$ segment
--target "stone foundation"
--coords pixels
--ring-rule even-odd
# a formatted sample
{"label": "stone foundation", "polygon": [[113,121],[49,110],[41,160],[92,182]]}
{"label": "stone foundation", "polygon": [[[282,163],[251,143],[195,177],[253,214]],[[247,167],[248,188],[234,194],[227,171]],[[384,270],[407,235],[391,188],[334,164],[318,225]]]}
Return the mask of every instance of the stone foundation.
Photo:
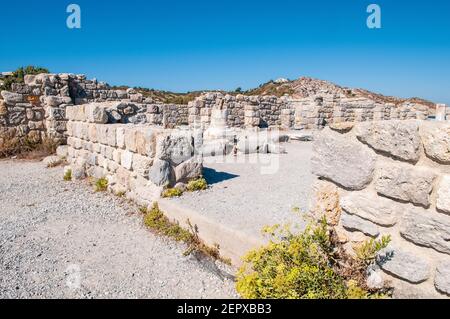
{"label": "stone foundation", "polygon": [[341,240],[351,252],[355,245],[369,238],[379,238],[383,235],[391,235],[392,241],[388,248],[377,256],[377,269],[372,270],[372,276],[393,282],[396,297],[450,297],[450,127],[449,122],[432,122],[413,120],[402,121],[401,120],[359,123],[345,133],[327,128],[320,133],[314,143],[314,152],[312,160],[313,171],[318,177],[311,206],[313,211],[326,212],[330,224],[336,224]]}
{"label": "stone foundation", "polygon": [[71,170],[73,178],[78,179],[90,176],[96,179],[104,178],[108,179],[108,188],[116,194],[120,193],[142,205],[149,205],[159,199],[164,187],[172,187],[179,183],[185,183],[202,175],[202,163],[200,158],[195,156],[194,151],[195,138],[191,132],[183,130],[167,129],[157,126],[138,124],[107,124],[109,108],[105,107],[105,103],[93,103],[84,105],[68,106],[66,112],[68,120],[67,127],[68,158],[69,165],[66,170]]}

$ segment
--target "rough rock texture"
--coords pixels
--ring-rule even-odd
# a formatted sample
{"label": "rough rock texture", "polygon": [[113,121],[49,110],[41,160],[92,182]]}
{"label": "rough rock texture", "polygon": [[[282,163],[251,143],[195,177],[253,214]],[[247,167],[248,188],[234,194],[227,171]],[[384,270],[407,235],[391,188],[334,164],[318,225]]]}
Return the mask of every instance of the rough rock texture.
{"label": "rough rock texture", "polygon": [[377,256],[376,260],[378,265],[385,271],[397,277],[399,277],[411,283],[419,283],[428,279],[430,272],[430,265],[424,260],[411,253],[405,251],[398,248],[394,248],[388,247],[380,252]]}
{"label": "rough rock texture", "polygon": [[435,284],[436,289],[439,291],[448,295],[450,295],[450,261],[444,261],[439,263],[436,269]]}
{"label": "rough rock texture", "polygon": [[367,236],[376,237],[380,234],[379,230],[376,225],[370,222],[355,215],[351,215],[344,213],[341,216],[341,224],[346,230],[353,231],[357,231],[361,232]]}
{"label": "rough rock texture", "polygon": [[450,123],[434,123],[424,123],[421,129],[421,133],[422,139],[424,146],[425,151],[428,157],[440,163],[450,164]]}
{"label": "rough rock texture", "polygon": [[418,245],[431,248],[446,254],[450,254],[450,217],[445,215],[434,212],[421,212],[420,209],[416,209],[405,213],[401,224],[402,226],[400,232],[404,238]]}
{"label": "rough rock texture", "polygon": [[438,209],[446,213],[450,214],[450,175],[444,175],[438,186],[437,195],[436,205]]}
{"label": "rough rock texture", "polygon": [[395,225],[397,221],[397,217],[401,212],[401,208],[396,203],[391,200],[379,197],[374,194],[366,192],[368,193],[352,193],[341,198],[340,203],[343,210],[349,214],[358,216],[365,219],[382,226],[391,226]]}
{"label": "rough rock texture", "polygon": [[170,163],[168,161],[162,160],[156,160],[153,164],[150,170],[149,175],[149,180],[153,182],[155,185],[160,186],[164,186],[170,183],[171,173],[170,167]]}
{"label": "rough rock texture", "polygon": [[364,123],[356,127],[355,134],[359,140],[376,150],[390,155],[396,158],[407,161],[417,162],[420,155],[421,140],[419,134],[419,121],[406,121],[394,120],[392,121],[377,121]]}
{"label": "rough rock texture", "polygon": [[375,167],[376,155],[367,147],[356,141],[350,140],[338,133],[325,129],[317,138],[313,148],[312,167],[313,173],[319,176],[330,180],[349,189],[356,190],[362,189],[372,181]]}
{"label": "rough rock texture", "polygon": [[[391,236],[393,245],[399,250],[397,257],[385,264],[383,270],[391,275],[385,278],[394,290],[394,298],[450,298],[448,291],[449,274],[447,270],[450,252],[450,184],[449,165],[445,163],[448,150],[449,123],[421,121],[385,121],[370,123],[355,123],[352,130],[330,133],[326,129],[315,137],[314,148],[327,151],[315,152],[315,172],[320,182],[324,176],[335,181],[334,188],[327,189],[327,194],[322,194],[319,198],[313,191],[311,209],[319,207],[320,211],[325,211],[329,204],[328,199],[337,197],[342,214],[336,227],[337,238],[350,254],[354,253],[354,247],[368,239],[361,231],[368,235]],[[376,155],[373,181],[357,191],[338,183],[335,178],[330,178],[329,171],[343,180],[354,173],[347,168],[352,165],[353,159],[336,155],[350,145],[354,145],[356,141],[365,147],[376,149]],[[434,267],[438,261],[448,262],[446,266]],[[322,207],[316,203],[317,198],[324,200]],[[417,130],[422,141],[417,142]],[[376,275],[372,281],[378,282]],[[398,115],[402,120],[405,115]]]}
{"label": "rough rock texture", "polygon": [[340,219],[342,210],[339,204],[339,195],[337,186],[329,182],[317,180],[312,187],[310,206],[310,211],[315,215],[317,219],[321,219],[324,215],[328,223],[334,226],[338,224]]}
{"label": "rough rock texture", "polygon": [[156,143],[156,157],[159,159],[169,161],[174,165],[178,165],[185,161],[189,159],[194,155],[193,140],[191,134],[187,132],[178,133],[163,135],[158,137]]}
{"label": "rough rock texture", "polygon": [[436,177],[436,174],[424,167],[414,167],[407,164],[398,164],[394,165],[384,165],[380,170],[378,178],[375,186],[378,193],[388,197],[424,206],[426,207],[430,205],[430,195],[433,189],[433,183]]}

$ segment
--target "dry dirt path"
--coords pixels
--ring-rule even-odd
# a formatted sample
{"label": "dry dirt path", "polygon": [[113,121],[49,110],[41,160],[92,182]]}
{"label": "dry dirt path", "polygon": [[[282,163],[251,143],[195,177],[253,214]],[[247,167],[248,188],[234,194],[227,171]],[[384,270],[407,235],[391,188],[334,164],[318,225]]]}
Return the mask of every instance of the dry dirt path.
{"label": "dry dirt path", "polygon": [[142,219],[136,208],[111,195],[93,192],[87,183],[62,182],[62,168],[47,169],[41,162],[0,161],[0,298],[225,298],[236,297],[233,282],[226,275],[231,271],[224,266],[198,260],[193,256],[183,258],[184,246],[152,234],[142,224]]}

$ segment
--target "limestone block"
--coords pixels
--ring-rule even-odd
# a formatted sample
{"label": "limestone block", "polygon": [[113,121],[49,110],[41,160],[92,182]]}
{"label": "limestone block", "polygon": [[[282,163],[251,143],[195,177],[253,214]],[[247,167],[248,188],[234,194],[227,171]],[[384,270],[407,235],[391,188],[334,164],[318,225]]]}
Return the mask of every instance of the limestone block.
{"label": "limestone block", "polygon": [[377,264],[385,271],[390,274],[412,283],[419,283],[428,279],[430,275],[430,266],[427,261],[412,253],[396,247],[388,247],[379,252],[376,259]]}
{"label": "limestone block", "polygon": [[149,175],[149,171],[153,163],[152,159],[146,156],[143,156],[139,154],[133,154],[132,169],[132,170],[138,174],[138,176],[146,177]]}
{"label": "limestone block", "polygon": [[117,146],[116,133],[116,127],[112,125],[109,125],[107,134],[108,134],[107,138],[108,142],[107,144],[112,147],[116,147]]}
{"label": "limestone block", "polygon": [[340,195],[337,186],[329,182],[318,180],[313,184],[310,200],[309,206],[310,210],[318,221],[325,216],[326,220],[329,225],[336,226],[339,222],[342,211],[339,202]]}
{"label": "limestone block", "polygon": [[154,184],[157,186],[165,186],[170,184],[172,175],[170,163],[168,161],[159,159],[154,161],[152,167],[150,168],[149,175],[149,180]]}
{"label": "limestone block", "polygon": [[355,215],[352,215],[344,213],[341,216],[341,224],[346,230],[351,231],[357,231],[361,232],[367,236],[376,237],[380,234],[379,230],[377,226],[369,221],[361,218]]}
{"label": "limestone block", "polygon": [[133,158],[133,153],[127,150],[124,150],[121,155],[121,165],[126,169],[131,170],[132,166]]}
{"label": "limestone block", "polygon": [[108,125],[98,124],[96,124],[97,134],[97,138],[99,143],[104,145],[108,145]]}
{"label": "limestone block", "polygon": [[436,173],[425,167],[417,167],[407,164],[385,164],[380,169],[378,178],[375,185],[376,191],[381,194],[390,198],[397,199],[403,201],[410,202],[427,207],[430,203],[430,195],[433,189],[433,183],[436,177]]}
{"label": "limestone block", "polygon": [[6,104],[13,105],[17,103],[20,103],[24,101],[23,96],[24,95],[16,93],[5,91],[1,91],[1,95]]}
{"label": "limestone block", "polygon": [[417,162],[420,156],[421,139],[419,133],[419,121],[407,121],[393,120],[391,121],[379,121],[360,123],[355,128],[355,134],[359,140],[376,150],[402,160],[408,161]]}
{"label": "limestone block", "polygon": [[114,160],[117,164],[121,164],[121,158],[122,150],[114,149],[113,154],[113,162]]}
{"label": "limestone block", "polygon": [[125,128],[125,143],[126,149],[130,151],[135,152],[137,151],[136,144],[136,129],[130,128]]}
{"label": "limestone block", "polygon": [[366,192],[362,192],[360,193],[351,193],[341,198],[340,204],[343,210],[349,214],[358,216],[381,226],[392,226],[396,224],[398,216],[403,212],[401,207],[391,200]]}
{"label": "limestone block", "polygon": [[313,173],[318,176],[326,178],[349,189],[356,190],[360,190],[364,188],[372,181],[375,168],[376,156],[372,150],[357,141],[325,128],[317,137],[313,145],[312,168]]}
{"label": "limestone block", "polygon": [[435,286],[438,291],[445,294],[450,295],[450,261],[442,261],[437,265],[436,269],[435,282]]}
{"label": "limestone block", "polygon": [[123,127],[118,127],[116,130],[116,137],[117,147],[122,148],[120,149],[125,149],[125,128]]}
{"label": "limestone block", "polygon": [[129,189],[130,177],[131,174],[130,173],[127,169],[120,167],[116,170],[117,184],[119,184],[126,188],[127,189]]}
{"label": "limestone block", "polygon": [[97,134],[97,125],[93,124],[89,124],[88,129],[88,138],[91,142],[96,143],[98,141]]}
{"label": "limestone block", "polygon": [[182,163],[176,167],[175,168],[175,182],[183,182],[185,183],[190,181],[191,180],[198,178],[202,175],[202,171],[203,167],[202,162],[200,157],[192,157],[192,158]]}
{"label": "limestone block", "polygon": [[92,103],[91,104],[87,104],[85,107],[86,120],[91,123],[106,124],[108,121],[108,116],[105,108],[98,104]]}
{"label": "limestone block", "polygon": [[421,128],[421,134],[424,147],[426,153],[428,157],[437,162],[444,164],[450,164],[450,123],[444,122],[424,122]]}
{"label": "limestone block", "polygon": [[438,187],[437,194],[437,199],[436,203],[437,209],[438,209],[446,213],[450,214],[450,175],[444,175],[441,180]]}
{"label": "limestone block", "polygon": [[402,219],[400,232],[403,237],[417,245],[432,248],[438,251],[446,254],[450,254],[450,217],[446,215],[431,211],[425,211],[424,209],[416,208],[405,213]]}
{"label": "limestone block", "polygon": [[173,132],[169,134],[161,134],[156,137],[156,157],[162,160],[169,161],[176,166],[192,157],[194,151],[192,135],[188,132]]}

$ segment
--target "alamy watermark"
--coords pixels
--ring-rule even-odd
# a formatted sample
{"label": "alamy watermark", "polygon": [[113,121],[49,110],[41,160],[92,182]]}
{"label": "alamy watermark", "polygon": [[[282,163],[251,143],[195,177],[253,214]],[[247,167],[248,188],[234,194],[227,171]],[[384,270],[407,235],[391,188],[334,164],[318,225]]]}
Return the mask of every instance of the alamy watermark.
{"label": "alamy watermark", "polygon": [[367,19],[366,23],[368,28],[371,29],[381,29],[382,25],[381,22],[381,7],[377,4],[370,4],[367,8],[367,13],[369,13],[370,14]]}
{"label": "alamy watermark", "polygon": [[70,15],[67,17],[66,24],[69,29],[81,29],[81,8],[79,5],[75,4],[71,4],[67,6],[66,12]]}

